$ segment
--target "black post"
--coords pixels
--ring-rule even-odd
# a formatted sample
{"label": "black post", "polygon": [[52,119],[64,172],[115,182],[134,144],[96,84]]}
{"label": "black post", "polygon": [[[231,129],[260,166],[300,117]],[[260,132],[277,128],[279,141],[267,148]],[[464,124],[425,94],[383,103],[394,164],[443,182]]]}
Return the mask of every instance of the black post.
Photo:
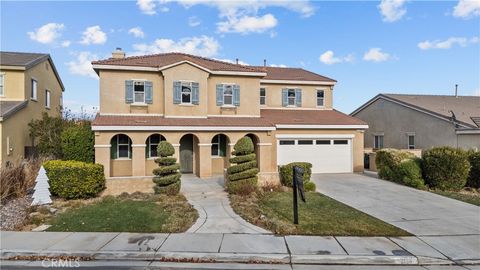
{"label": "black post", "polygon": [[298,208],[297,189],[297,177],[295,171],[295,166],[292,171],[293,171],[293,204],[294,220],[294,224],[298,224]]}

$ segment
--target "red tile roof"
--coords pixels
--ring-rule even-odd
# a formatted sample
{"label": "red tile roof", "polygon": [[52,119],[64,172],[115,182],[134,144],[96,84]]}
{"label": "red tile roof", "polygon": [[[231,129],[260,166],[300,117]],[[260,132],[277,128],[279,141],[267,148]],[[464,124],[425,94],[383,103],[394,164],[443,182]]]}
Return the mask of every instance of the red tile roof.
{"label": "red tile roof", "polygon": [[268,74],[261,79],[268,80],[285,80],[306,81],[313,81],[332,82],[336,82],[336,80],[305,70],[301,68],[281,67],[255,67],[262,70]]}
{"label": "red tile roof", "polygon": [[268,121],[277,125],[347,125],[366,125],[367,123],[357,118],[349,116],[345,114],[335,110],[301,110],[279,109],[262,109],[261,114],[262,118],[268,119]]}

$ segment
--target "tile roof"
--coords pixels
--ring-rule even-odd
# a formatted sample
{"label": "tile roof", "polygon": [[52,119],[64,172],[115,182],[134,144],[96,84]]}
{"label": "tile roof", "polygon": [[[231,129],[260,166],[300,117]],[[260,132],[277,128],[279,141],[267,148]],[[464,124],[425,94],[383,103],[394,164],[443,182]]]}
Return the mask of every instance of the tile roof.
{"label": "tile roof", "polygon": [[197,118],[167,118],[160,116],[137,116],[133,115],[129,116],[111,115],[97,115],[92,125],[95,126],[193,126],[191,127],[206,126],[237,127],[273,127],[277,124],[302,125],[365,125],[366,123],[358,119],[334,110],[294,110],[272,109],[261,109],[261,117],[219,117]]}
{"label": "tile roof", "polygon": [[18,111],[26,107],[28,101],[0,101],[0,117],[2,121],[6,119]]}
{"label": "tile roof", "polygon": [[457,121],[458,121],[473,128],[477,128],[479,127],[475,121],[480,115],[480,96],[458,96],[436,95],[418,95],[396,94],[380,94],[386,97],[390,98],[401,103],[407,104],[417,108],[422,109],[443,117],[451,118],[452,116],[451,112],[453,112]]}
{"label": "tile roof", "polygon": [[0,65],[13,66],[22,66],[28,68],[38,63],[47,59],[48,59],[49,55],[48,54],[38,53],[11,52],[0,51]]}
{"label": "tile roof", "polygon": [[311,72],[301,68],[281,67],[270,67],[254,67],[260,69],[266,72],[268,75],[262,78],[264,80],[288,80],[309,81],[337,82],[336,80]]}

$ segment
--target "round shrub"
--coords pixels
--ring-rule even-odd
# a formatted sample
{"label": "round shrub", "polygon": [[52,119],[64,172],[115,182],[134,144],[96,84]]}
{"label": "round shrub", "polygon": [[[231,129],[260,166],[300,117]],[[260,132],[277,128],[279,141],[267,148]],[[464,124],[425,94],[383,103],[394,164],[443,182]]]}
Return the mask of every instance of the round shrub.
{"label": "round shrub", "polygon": [[396,170],[395,174],[398,178],[401,184],[408,186],[420,189],[424,189],[424,181],[422,177],[422,173],[420,163],[420,159],[416,158],[417,159],[404,159],[396,166]]}
{"label": "round shrub", "polygon": [[375,160],[378,173],[379,177],[382,179],[388,180],[396,182],[401,183],[401,177],[398,177],[396,170],[398,166],[402,160],[411,159],[415,158],[415,155],[409,152],[393,149],[382,149],[377,151]]}
{"label": "round shrub", "polygon": [[99,164],[86,163],[78,161],[71,161],[53,160],[45,163],[44,167],[47,173],[49,179],[50,189],[51,193],[60,197],[67,199],[75,199],[95,197],[98,193],[105,189],[105,179],[103,166]]}
{"label": "round shrub", "polygon": [[450,147],[437,147],[424,151],[422,155],[423,161],[423,173],[425,181],[430,187],[442,190],[454,190],[454,191],[462,189],[466,183],[470,168],[470,164],[468,160],[467,153],[463,150]]}
{"label": "round shrub", "polygon": [[176,158],[170,156],[174,154],[175,150],[173,146],[167,141],[161,141],[158,146],[157,151],[161,158],[156,158],[155,161],[160,167],[153,169],[153,174],[155,175],[152,180],[155,184],[154,188],[154,192],[157,194],[175,195],[179,193],[181,185],[181,173],[179,172],[180,166],[176,161]]}
{"label": "round shrub", "polygon": [[234,152],[231,154],[238,156],[242,156],[248,154],[250,154],[254,152],[254,145],[251,139],[251,138],[245,136],[238,141],[237,142],[234,147]]}
{"label": "round shrub", "polygon": [[304,183],[304,187],[305,191],[309,192],[313,192],[316,191],[316,187],[315,183],[311,182],[306,182],[308,183]]}
{"label": "round shrub", "polygon": [[289,187],[293,187],[293,166],[297,166],[301,167],[304,171],[303,175],[303,179],[304,185],[310,181],[312,164],[307,162],[293,162],[286,165],[281,166],[280,169],[280,178],[282,185]]}
{"label": "round shrub", "polygon": [[256,156],[254,152],[254,146],[252,140],[248,137],[244,137],[235,144],[232,154],[237,156],[230,158],[230,163],[235,164],[227,169],[227,183],[226,185],[228,192],[232,193],[245,195],[256,190],[257,184],[257,175],[259,171],[257,167]]}
{"label": "round shrub", "polygon": [[61,132],[61,147],[63,155],[63,160],[73,160],[91,163],[95,162],[94,161],[94,133],[91,129],[90,122],[83,122],[77,123],[67,127]]}
{"label": "round shrub", "polygon": [[468,155],[469,153],[468,159],[471,167],[467,183],[467,186],[475,188],[480,188],[480,151],[475,152],[473,151],[469,151]]}

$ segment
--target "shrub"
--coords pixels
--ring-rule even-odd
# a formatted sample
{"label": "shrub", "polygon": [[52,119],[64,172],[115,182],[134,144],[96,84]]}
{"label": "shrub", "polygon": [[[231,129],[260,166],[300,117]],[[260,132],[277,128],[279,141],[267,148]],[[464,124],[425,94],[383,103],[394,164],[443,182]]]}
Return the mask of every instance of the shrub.
{"label": "shrub", "polygon": [[153,180],[154,184],[155,182],[154,191],[156,194],[160,194],[175,195],[179,193],[181,185],[181,173],[179,172],[180,166],[176,161],[177,158],[171,157],[175,152],[174,148],[169,142],[165,141],[161,141],[157,148],[158,155],[161,156],[154,161],[160,166],[152,171],[154,175]]}
{"label": "shrub", "polygon": [[415,157],[415,155],[409,152],[393,149],[382,149],[376,152],[376,163],[379,177],[383,179],[420,189],[424,187],[424,182],[422,178],[421,160]]}
{"label": "shrub", "polygon": [[8,200],[22,197],[26,195],[31,188],[33,188],[39,170],[42,163],[41,159],[36,158],[34,159],[20,160],[12,163],[8,166],[4,166],[0,167],[0,203],[4,203]]}
{"label": "shrub", "polygon": [[73,160],[85,162],[90,163],[94,163],[94,133],[91,129],[90,122],[84,121],[65,128],[61,133],[61,148],[64,160]]}
{"label": "shrub", "polygon": [[293,166],[297,166],[301,167],[304,171],[303,175],[303,179],[304,185],[310,181],[312,164],[307,162],[293,162],[286,165],[280,167],[280,177],[281,183],[285,186],[289,187],[293,187]]}
{"label": "shrub", "polygon": [[58,158],[62,158],[61,131],[70,123],[59,117],[50,117],[47,113],[43,113],[41,119],[33,120],[29,123],[30,133],[30,137],[34,138],[36,143],[36,148],[39,154],[46,157]]}
{"label": "shrub", "polygon": [[469,157],[468,157],[471,168],[469,174],[468,180],[467,182],[467,186],[475,188],[480,188],[480,151],[475,152],[473,151],[469,151]]}
{"label": "shrub", "polygon": [[424,181],[422,177],[421,164],[420,166],[421,160],[417,158],[412,159],[405,159],[400,162],[396,168],[395,173],[396,177],[398,177],[400,183],[404,184],[404,185],[420,189],[424,189]]}
{"label": "shrub", "polygon": [[235,164],[227,169],[227,189],[229,193],[246,195],[256,190],[257,184],[257,179],[258,170],[256,160],[256,156],[254,152],[254,146],[252,140],[248,137],[242,137],[235,145],[232,154],[237,156],[230,158],[230,163]]}
{"label": "shrub", "polygon": [[469,172],[470,166],[466,152],[460,149],[456,149],[451,147],[437,147],[424,151],[422,155],[423,161],[423,172],[426,183],[431,187],[443,190],[460,190],[465,186]]}
{"label": "shrub", "polygon": [[308,192],[313,192],[316,190],[316,186],[315,183],[311,182],[306,182],[308,183],[304,183],[304,190]]}
{"label": "shrub", "polygon": [[52,194],[67,199],[91,198],[96,196],[100,192],[105,189],[105,179],[103,166],[99,164],[94,164],[77,161],[71,161],[54,160],[44,163],[44,167],[47,173],[48,179],[49,177],[50,190]]}

